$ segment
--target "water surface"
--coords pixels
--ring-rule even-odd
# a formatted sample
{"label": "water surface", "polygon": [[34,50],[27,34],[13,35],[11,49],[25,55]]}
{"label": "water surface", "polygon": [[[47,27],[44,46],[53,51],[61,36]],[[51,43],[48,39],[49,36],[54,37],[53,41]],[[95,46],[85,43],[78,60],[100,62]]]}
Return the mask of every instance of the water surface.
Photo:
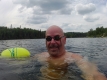
{"label": "water surface", "polygon": [[[8,48],[19,47],[23,47],[27,49],[31,52],[31,57],[27,59],[23,59],[19,60],[15,59],[8,59],[0,58],[0,80],[38,80],[38,76],[41,76],[40,69],[40,68],[42,65],[37,61],[32,59],[32,57],[36,54],[38,54],[42,52],[47,51],[45,45],[45,39],[22,39],[20,40],[0,40],[0,52],[1,52],[6,49]],[[103,72],[107,77],[107,67],[106,69],[107,65],[107,38],[67,38],[67,41],[65,46],[67,51],[77,53],[83,56],[84,56],[90,60],[88,61],[90,61],[96,64],[101,72]],[[71,67],[69,67],[69,73],[74,74],[72,73],[76,73],[76,75],[79,75],[79,73],[73,72],[71,69]],[[71,75],[70,77],[69,75],[69,79],[72,79]],[[73,80],[78,80],[75,76],[75,79]]]}

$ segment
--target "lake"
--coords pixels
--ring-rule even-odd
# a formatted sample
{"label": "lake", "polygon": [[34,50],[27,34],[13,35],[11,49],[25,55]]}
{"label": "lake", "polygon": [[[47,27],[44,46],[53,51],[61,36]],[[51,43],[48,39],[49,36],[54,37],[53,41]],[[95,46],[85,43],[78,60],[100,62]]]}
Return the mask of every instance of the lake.
{"label": "lake", "polygon": [[[0,52],[1,52],[6,49],[8,48],[19,47],[23,47],[27,49],[31,52],[31,57],[27,59],[22,59],[18,60],[14,59],[8,59],[0,58],[0,80],[38,80],[38,76],[41,76],[40,70],[41,64],[35,60],[32,59],[32,58],[35,54],[39,54],[39,53],[47,51],[45,45],[45,39],[23,39],[19,40],[0,40]],[[67,51],[77,53],[83,56],[84,56],[90,60],[88,61],[90,61],[94,63],[98,66],[99,70],[107,76],[107,38],[67,38],[67,41],[65,46]],[[73,79],[74,80],[78,80],[78,79]],[[82,80],[83,79],[79,79],[80,80]],[[70,78],[69,80],[71,80]]]}

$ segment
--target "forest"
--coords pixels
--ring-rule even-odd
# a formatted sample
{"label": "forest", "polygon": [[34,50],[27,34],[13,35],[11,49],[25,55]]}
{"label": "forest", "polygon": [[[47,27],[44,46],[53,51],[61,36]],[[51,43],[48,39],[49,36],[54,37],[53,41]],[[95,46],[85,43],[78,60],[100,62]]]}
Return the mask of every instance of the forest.
{"label": "forest", "polygon": [[107,37],[107,28],[103,28],[103,26],[101,27],[97,27],[95,30],[91,29],[89,29],[91,30],[87,32],[87,36],[90,37]]}
{"label": "forest", "polygon": [[0,40],[4,40],[15,39],[37,39],[44,38],[45,37],[44,33],[45,35],[45,31],[37,30],[36,30],[29,28],[23,28],[23,29],[19,27],[17,28],[10,28],[4,27],[0,27]]}
{"label": "forest", "polygon": [[101,27],[97,27],[95,30],[91,29],[87,32],[83,33],[84,32],[68,32],[64,34],[69,38],[71,38],[72,36],[72,38],[85,37],[94,37],[92,38],[99,37],[107,37],[107,28],[104,28],[102,25]]}
{"label": "forest", "polygon": [[[45,38],[45,31],[37,30],[29,28],[20,28],[22,27],[14,28],[8,28],[4,26],[0,26],[0,40],[4,40],[17,39],[38,39]],[[103,28],[103,26],[101,27],[97,27],[95,30],[91,29],[87,32],[82,33],[84,32],[68,32],[64,33],[67,38],[77,38],[92,37],[107,37],[107,28]]]}

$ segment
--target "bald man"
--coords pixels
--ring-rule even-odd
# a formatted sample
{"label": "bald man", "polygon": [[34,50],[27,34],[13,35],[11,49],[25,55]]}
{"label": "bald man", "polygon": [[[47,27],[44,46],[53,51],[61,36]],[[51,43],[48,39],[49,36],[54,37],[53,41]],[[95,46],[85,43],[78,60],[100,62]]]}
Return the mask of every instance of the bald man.
{"label": "bald man", "polygon": [[39,61],[43,63],[44,63],[44,65],[41,69],[41,70],[43,77],[41,77],[41,79],[46,80],[66,80],[68,79],[63,76],[66,76],[67,72],[67,68],[69,64],[74,63],[75,63],[82,72],[82,78],[84,78],[86,80],[107,80],[105,76],[97,70],[97,67],[93,64],[84,59],[83,58],[83,57],[78,54],[75,54],[71,52],[67,52],[65,49],[66,40],[66,36],[64,36],[64,34],[63,30],[59,27],[55,25],[51,26],[46,30],[45,38],[46,36],[46,45],[48,52],[44,52],[40,54],[34,56],[39,59],[37,60]]}

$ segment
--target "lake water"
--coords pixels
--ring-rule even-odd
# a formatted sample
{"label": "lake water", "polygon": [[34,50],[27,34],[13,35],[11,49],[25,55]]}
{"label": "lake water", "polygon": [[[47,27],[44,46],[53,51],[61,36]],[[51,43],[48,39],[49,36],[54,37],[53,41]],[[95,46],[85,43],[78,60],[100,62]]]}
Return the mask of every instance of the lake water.
{"label": "lake water", "polygon": [[[41,76],[40,70],[41,64],[35,60],[32,59],[32,57],[36,54],[38,54],[42,52],[47,51],[45,45],[45,39],[22,39],[20,40],[0,40],[0,52],[2,52],[4,50],[8,48],[19,47],[23,47],[27,49],[31,52],[31,57],[27,59],[15,60],[17,59],[8,59],[0,58],[0,80],[38,80],[38,76]],[[89,61],[93,62],[94,63],[98,66],[99,70],[107,76],[107,38],[67,38],[67,41],[65,46],[67,51],[77,53],[82,55],[83,56],[88,57]],[[81,79],[72,79],[75,80],[83,80]]]}

